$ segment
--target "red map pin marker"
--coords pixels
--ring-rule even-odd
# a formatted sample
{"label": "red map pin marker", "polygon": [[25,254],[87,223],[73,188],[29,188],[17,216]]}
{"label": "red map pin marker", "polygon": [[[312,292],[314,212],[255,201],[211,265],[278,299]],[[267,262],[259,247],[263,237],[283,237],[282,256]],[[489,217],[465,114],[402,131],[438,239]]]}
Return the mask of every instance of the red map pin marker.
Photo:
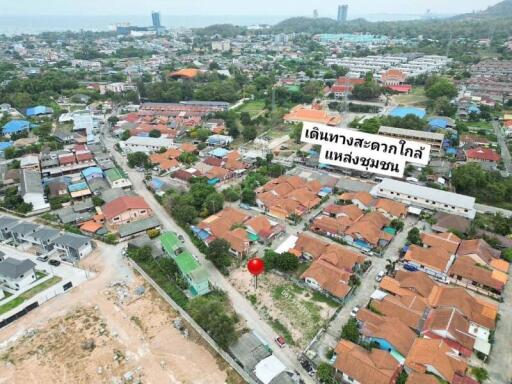
{"label": "red map pin marker", "polygon": [[264,272],[265,266],[265,265],[264,261],[260,258],[253,258],[248,261],[247,266],[247,267],[249,271],[254,277],[255,290],[256,289],[257,289],[257,276]]}

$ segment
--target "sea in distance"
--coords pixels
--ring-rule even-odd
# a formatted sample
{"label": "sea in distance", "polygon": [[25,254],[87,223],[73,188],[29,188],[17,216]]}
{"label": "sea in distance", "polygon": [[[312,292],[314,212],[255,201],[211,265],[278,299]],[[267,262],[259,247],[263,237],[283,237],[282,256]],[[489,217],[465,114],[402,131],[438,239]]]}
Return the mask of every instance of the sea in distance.
{"label": "sea in distance", "polygon": [[[127,22],[132,25],[143,26],[151,25],[151,15],[107,15],[95,16],[73,15],[12,15],[0,15],[0,34],[10,35],[25,34],[35,34],[43,32],[78,31],[82,30],[89,31],[108,31],[113,25]],[[182,28],[198,28],[216,24],[222,24],[226,23],[243,26],[263,24],[273,25],[293,16],[255,15],[172,15],[162,14],[162,24],[169,29]],[[387,14],[372,14],[370,15],[353,15],[354,18],[363,17],[370,21],[386,21],[418,19],[423,15]]]}

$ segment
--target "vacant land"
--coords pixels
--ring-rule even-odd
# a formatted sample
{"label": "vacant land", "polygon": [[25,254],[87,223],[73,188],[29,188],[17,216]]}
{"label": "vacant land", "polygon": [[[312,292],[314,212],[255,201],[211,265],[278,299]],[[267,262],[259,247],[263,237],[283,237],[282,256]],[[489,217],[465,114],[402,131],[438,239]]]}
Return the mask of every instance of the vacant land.
{"label": "vacant land", "polygon": [[238,109],[237,108],[237,112],[241,113],[244,112],[248,112],[251,117],[251,118],[255,118],[265,110],[265,102],[262,100],[254,100],[248,102],[244,104]]}
{"label": "vacant land", "polygon": [[255,290],[250,274],[243,268],[232,272],[230,279],[233,285],[248,298],[262,315],[267,318],[277,333],[283,336],[289,344],[302,348],[308,345],[311,340],[322,326],[327,322],[334,313],[338,304],[326,298],[317,292],[301,288],[281,277],[271,273],[266,273],[258,278],[258,290]]}
{"label": "vacant land", "polygon": [[400,105],[411,106],[426,106],[428,99],[425,95],[424,88],[420,87],[413,87],[412,91],[408,94],[392,96],[393,102]]}

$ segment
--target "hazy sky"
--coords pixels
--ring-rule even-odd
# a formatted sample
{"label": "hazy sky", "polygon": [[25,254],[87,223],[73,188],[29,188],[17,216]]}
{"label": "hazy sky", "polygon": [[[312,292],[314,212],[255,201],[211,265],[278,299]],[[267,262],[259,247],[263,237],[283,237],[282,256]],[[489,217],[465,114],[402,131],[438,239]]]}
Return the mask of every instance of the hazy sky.
{"label": "hazy sky", "polygon": [[277,15],[311,15],[314,8],[318,9],[320,16],[334,17],[338,3],[344,3],[349,4],[349,14],[355,15],[383,13],[416,14],[425,12],[429,8],[434,13],[452,14],[484,9],[490,5],[496,4],[500,0],[351,0],[222,0],[0,0],[2,11],[0,15],[114,15],[136,15],[145,14],[153,10],[160,10],[164,16],[168,14],[183,15]]}

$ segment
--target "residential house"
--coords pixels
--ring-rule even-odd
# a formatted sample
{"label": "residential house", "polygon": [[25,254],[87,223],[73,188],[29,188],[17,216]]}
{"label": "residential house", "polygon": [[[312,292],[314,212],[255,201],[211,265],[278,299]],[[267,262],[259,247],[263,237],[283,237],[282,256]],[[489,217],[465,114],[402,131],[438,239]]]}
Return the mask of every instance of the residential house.
{"label": "residential house", "polygon": [[7,287],[14,290],[20,290],[30,285],[36,280],[35,263],[28,259],[20,260],[8,257],[0,261],[0,282]]}
{"label": "residential house", "polygon": [[266,217],[262,215],[258,215],[251,218],[244,223],[248,233],[258,237],[258,241],[265,244],[269,244],[275,239],[282,234],[285,233],[286,229],[283,225],[276,222],[270,220]]}
{"label": "residential house", "polygon": [[177,235],[173,232],[165,232],[161,234],[160,239],[161,246],[167,257],[175,258],[182,250],[183,246]]}
{"label": "residential house", "polygon": [[252,242],[257,240],[257,237],[250,235],[244,227],[244,223],[252,217],[241,211],[233,208],[224,208],[223,210],[207,218],[201,222],[195,230],[198,235],[207,245],[216,239],[225,239],[230,245],[230,251],[238,257],[242,257],[248,253]]}
{"label": "residential house", "polygon": [[364,308],[359,310],[356,316],[362,334],[362,338],[365,342],[372,343],[380,349],[387,351],[400,363],[403,363],[417,336],[411,329],[398,318],[379,315],[367,309]]}
{"label": "residential house", "polygon": [[467,233],[470,227],[471,223],[469,219],[460,216],[442,212],[437,212],[434,216],[436,221],[432,228],[435,232],[447,232],[450,230],[455,230],[461,233]]}
{"label": "residential house", "polygon": [[105,171],[105,176],[107,181],[111,188],[117,188],[126,189],[131,188],[132,184],[125,172],[117,167],[115,167]]}
{"label": "residential house", "polygon": [[488,340],[480,338],[478,332],[473,332],[474,327],[471,327],[470,321],[456,308],[438,308],[430,311],[421,332],[422,337],[436,340],[440,339],[444,340],[449,347],[461,356],[470,357],[474,350],[488,356],[491,346]]}
{"label": "residential house", "polygon": [[444,249],[454,256],[462,240],[458,236],[451,232],[435,233],[425,233],[425,232],[421,234],[421,240],[424,246],[425,247],[434,248],[438,247]]}
{"label": "residential house", "polygon": [[107,203],[101,208],[105,218],[107,226],[110,230],[117,230],[121,225],[148,218],[153,214],[152,210],[143,198],[139,196],[123,196]]}
{"label": "residential house", "polygon": [[47,210],[51,207],[46,201],[40,173],[36,171],[28,170],[22,170],[19,191],[20,189],[20,195],[25,203],[32,205],[32,211],[40,211]]}
{"label": "residential house", "polygon": [[0,216],[0,239],[3,240],[8,240],[13,239],[13,235],[12,234],[11,229],[19,224],[19,220],[17,219],[6,216]]}
{"label": "residential house", "polygon": [[359,268],[364,263],[365,257],[344,247],[333,243],[325,247],[320,257],[313,261],[310,267],[303,273],[301,277],[308,285],[314,289],[326,291],[333,296],[339,299],[345,298],[351,289],[350,278]]}
{"label": "residential house", "polygon": [[332,114],[317,108],[309,108],[302,105],[299,105],[291,109],[289,113],[284,115],[283,118],[285,122],[292,123],[310,122],[314,123],[325,124],[331,126],[340,126],[342,119],[338,113]]}
{"label": "residential house", "polygon": [[324,215],[337,218],[342,217],[348,217],[352,222],[356,221],[364,215],[364,212],[357,206],[352,204],[348,205],[330,204],[324,208],[323,213]]}
{"label": "residential house", "polygon": [[[469,255],[456,257],[457,258],[449,270],[450,282],[482,294],[498,299],[502,296],[503,292],[508,280],[508,271],[502,271],[477,262]],[[503,262],[508,264],[506,261],[502,260]]]}
{"label": "residential house", "polygon": [[20,222],[19,224],[11,228],[10,231],[14,239],[16,244],[22,244],[26,242],[33,242],[33,234],[39,229],[39,225],[34,224],[29,222]]}
{"label": "residential house", "polygon": [[371,307],[379,313],[388,317],[397,317],[405,324],[415,332],[419,332],[424,319],[425,314],[428,313],[427,301],[419,296],[413,295],[396,296],[388,294],[382,291],[377,291],[377,294],[372,295],[372,299],[370,303]]}
{"label": "residential house", "polygon": [[93,249],[91,239],[85,236],[69,233],[65,233],[53,241],[55,248],[63,252],[64,254],[63,258],[71,261],[75,262],[86,256],[91,253]]}
{"label": "residential house", "polygon": [[457,376],[464,377],[467,369],[467,364],[453,352],[451,348],[442,340],[419,338],[415,341],[405,361],[405,368],[407,372],[430,373],[448,382],[453,384]]}
{"label": "residential house", "polygon": [[497,154],[494,150],[487,148],[483,148],[479,147],[474,149],[469,149],[465,151],[465,155],[468,162],[480,162],[495,163],[499,163],[501,159],[501,156]]}
{"label": "residential house", "polygon": [[198,296],[206,294],[210,292],[209,279],[209,275],[207,271],[204,267],[200,266],[199,262],[195,259],[191,253],[187,251],[184,251],[175,257],[175,261],[181,274],[186,281],[189,287],[189,290],[192,296]]}
{"label": "residential house", "polygon": [[359,384],[394,384],[403,369],[398,362],[388,352],[375,348],[370,351],[362,347],[347,340],[341,340],[335,349],[336,357],[334,365],[335,370],[341,375],[344,382]]}
{"label": "residential house", "polygon": [[359,219],[345,231],[345,240],[358,247],[364,249],[369,249],[382,248],[388,245],[393,238],[394,231],[391,233],[386,231],[386,227],[390,224],[390,220],[381,213],[375,211],[368,213]]}
{"label": "residential house", "polygon": [[39,156],[37,155],[27,154],[29,155],[22,156],[20,159],[20,169],[25,170],[29,170],[34,171],[40,173],[41,169],[40,168]]}
{"label": "residential house", "polygon": [[409,247],[404,257],[404,262],[420,271],[426,272],[426,273],[443,282],[448,282],[448,271],[455,259],[455,255],[444,248],[440,247],[435,247],[425,248],[412,244]]}
{"label": "residential house", "polygon": [[160,138],[133,136],[128,139],[128,140],[120,142],[121,147],[124,151],[131,152],[143,152],[147,154],[158,152],[162,148],[167,149],[173,147],[177,147],[173,139],[165,138],[160,137]]}
{"label": "residential house", "polygon": [[89,182],[94,179],[99,178],[103,178],[104,175],[102,170],[100,167],[94,166],[95,167],[90,167],[83,170],[82,169],[82,174],[86,181]]}
{"label": "residential house", "polygon": [[483,239],[475,239],[471,240],[462,240],[459,247],[457,250],[457,257],[468,256],[477,263],[492,267],[506,273],[508,272],[509,264],[504,260],[500,259],[500,251],[493,248]]}
{"label": "residential house", "polygon": [[55,229],[47,227],[41,227],[35,231],[31,236],[35,244],[39,245],[44,253],[49,252],[55,248],[54,242],[60,235],[59,231]]}
{"label": "residential house", "polygon": [[58,181],[56,182],[52,182],[48,184],[49,198],[56,198],[69,195],[68,189],[66,184],[63,182]]}
{"label": "residential house", "polygon": [[347,192],[339,195],[339,201],[345,203],[351,203],[355,205],[362,210],[366,210],[371,208],[373,206],[374,198],[370,193],[366,192]]}
{"label": "residential house", "polygon": [[118,233],[121,240],[124,240],[138,236],[146,234],[150,230],[160,230],[161,224],[159,220],[156,217],[152,216],[144,219],[129,222],[119,225],[118,229]]}
{"label": "residential house", "polygon": [[88,185],[85,181],[82,181],[68,185],[68,189],[72,198],[74,199],[78,199],[90,196],[92,195],[92,193]]}
{"label": "residential house", "polygon": [[392,200],[386,199],[378,199],[375,204],[374,207],[377,211],[382,213],[386,216],[392,219],[402,219],[406,217],[408,209],[406,205]]}

